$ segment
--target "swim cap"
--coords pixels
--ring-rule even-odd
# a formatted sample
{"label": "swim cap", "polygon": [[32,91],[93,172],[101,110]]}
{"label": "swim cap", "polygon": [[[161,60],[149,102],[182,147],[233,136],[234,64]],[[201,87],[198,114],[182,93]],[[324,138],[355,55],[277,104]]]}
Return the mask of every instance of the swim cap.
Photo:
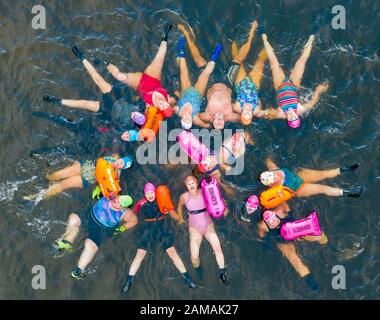
{"label": "swim cap", "polygon": [[300,120],[299,116],[296,120],[290,121],[288,120],[287,122],[290,127],[295,129],[296,128],[300,127]]}
{"label": "swim cap", "polygon": [[181,120],[181,125],[184,130],[190,130],[192,126],[192,122],[188,122]]}
{"label": "swim cap", "polygon": [[133,200],[130,196],[126,195],[128,196],[119,196],[119,202],[121,206],[121,207],[126,208],[132,205],[133,204]]}
{"label": "swim cap", "polygon": [[145,184],[144,189],[144,194],[151,191],[154,192],[155,192],[155,186],[151,183],[149,182]]}
{"label": "swim cap", "polygon": [[168,118],[172,117],[173,113],[173,110],[171,106],[168,106],[167,108],[162,111],[163,116],[166,118]]}
{"label": "swim cap", "polygon": [[198,166],[199,171],[203,173],[207,172],[206,171],[206,169],[202,163],[199,163]]}
{"label": "swim cap", "polygon": [[274,173],[270,171],[266,171],[262,173],[261,172],[260,179],[261,183],[266,186],[268,186],[274,183],[275,177]]}
{"label": "swim cap", "polygon": [[133,159],[131,157],[128,156],[121,158],[121,161],[122,159],[124,164],[122,169],[127,169],[131,167],[132,167],[133,163]]}
{"label": "swim cap", "polygon": [[186,185],[188,181],[192,180],[196,183],[198,183],[198,181],[195,176],[189,175],[191,176],[187,176],[184,180],[184,184]]}
{"label": "swim cap", "polygon": [[126,131],[129,133],[129,141],[133,142],[137,140],[138,136],[138,131],[136,130],[130,130]]}
{"label": "swim cap", "polygon": [[268,210],[263,213],[263,219],[267,224],[271,224],[276,217],[276,215],[274,211],[270,211]]}
{"label": "swim cap", "polygon": [[252,195],[247,199],[246,204],[247,206],[253,209],[257,209],[257,208],[259,205],[259,200],[257,196],[256,195]]}
{"label": "swim cap", "polygon": [[131,115],[132,120],[138,125],[141,126],[145,124],[146,120],[145,115],[139,112],[135,111],[136,112],[132,112]]}

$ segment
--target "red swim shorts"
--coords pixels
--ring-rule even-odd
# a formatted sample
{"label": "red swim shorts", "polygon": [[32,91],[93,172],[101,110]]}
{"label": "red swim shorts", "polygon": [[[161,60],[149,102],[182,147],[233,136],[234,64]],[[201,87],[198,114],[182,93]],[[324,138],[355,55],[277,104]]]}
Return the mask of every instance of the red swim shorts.
{"label": "red swim shorts", "polygon": [[168,100],[168,96],[167,91],[163,88],[161,86],[161,82],[157,79],[150,76],[144,73],[143,73],[140,81],[137,87],[137,91],[141,96],[145,103],[150,104],[148,105],[153,105],[152,97],[153,93],[154,92],[158,92],[162,94],[165,98],[167,100]]}

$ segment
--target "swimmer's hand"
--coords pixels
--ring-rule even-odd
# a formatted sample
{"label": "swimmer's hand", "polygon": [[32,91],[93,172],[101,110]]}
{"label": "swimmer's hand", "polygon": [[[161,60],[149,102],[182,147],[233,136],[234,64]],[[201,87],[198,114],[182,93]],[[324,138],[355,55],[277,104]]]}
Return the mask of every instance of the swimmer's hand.
{"label": "swimmer's hand", "polygon": [[114,233],[113,235],[116,236],[120,235],[120,233],[122,233],[126,231],[126,228],[123,224],[122,226],[115,228]]}
{"label": "swimmer's hand", "polygon": [[94,198],[100,199],[101,191],[100,187],[99,186],[95,186],[97,187],[93,190],[92,195],[92,199],[96,199]]}

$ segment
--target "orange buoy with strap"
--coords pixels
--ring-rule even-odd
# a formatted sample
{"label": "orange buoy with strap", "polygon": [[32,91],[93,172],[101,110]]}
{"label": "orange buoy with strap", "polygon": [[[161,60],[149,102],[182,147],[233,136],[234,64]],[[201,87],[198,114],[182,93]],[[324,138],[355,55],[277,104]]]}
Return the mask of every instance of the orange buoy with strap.
{"label": "orange buoy with strap", "polygon": [[154,141],[156,135],[157,135],[160,125],[161,121],[165,118],[164,117],[162,113],[158,108],[153,106],[149,106],[147,109],[146,114],[146,121],[142,128],[140,129],[139,134],[140,138],[145,141],[150,143]]}
{"label": "orange buoy with strap", "polygon": [[260,196],[260,202],[262,206],[268,209],[273,208],[291,199],[295,195],[294,191],[282,185],[278,185],[271,188],[262,192]]}
{"label": "orange buoy with strap", "polygon": [[170,195],[170,191],[168,187],[165,185],[158,185],[155,191],[157,202],[159,209],[162,214],[166,214],[169,212],[174,210],[174,205]]}
{"label": "orange buoy with strap", "polygon": [[118,195],[121,190],[118,178],[117,172],[110,163],[103,158],[99,158],[96,165],[95,172],[95,177],[98,184],[101,189],[103,196],[109,199]]}

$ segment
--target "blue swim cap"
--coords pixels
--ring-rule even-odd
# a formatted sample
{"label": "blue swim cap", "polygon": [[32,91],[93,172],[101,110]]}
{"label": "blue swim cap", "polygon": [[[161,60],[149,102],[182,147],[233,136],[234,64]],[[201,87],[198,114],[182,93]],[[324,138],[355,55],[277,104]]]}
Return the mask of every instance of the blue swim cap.
{"label": "blue swim cap", "polygon": [[131,157],[128,156],[121,158],[121,161],[122,159],[124,164],[122,169],[127,169],[131,167],[132,167],[133,163],[133,159]]}
{"label": "blue swim cap", "polygon": [[137,140],[138,136],[138,131],[136,130],[128,130],[129,135],[131,143],[132,142],[133,142]]}

